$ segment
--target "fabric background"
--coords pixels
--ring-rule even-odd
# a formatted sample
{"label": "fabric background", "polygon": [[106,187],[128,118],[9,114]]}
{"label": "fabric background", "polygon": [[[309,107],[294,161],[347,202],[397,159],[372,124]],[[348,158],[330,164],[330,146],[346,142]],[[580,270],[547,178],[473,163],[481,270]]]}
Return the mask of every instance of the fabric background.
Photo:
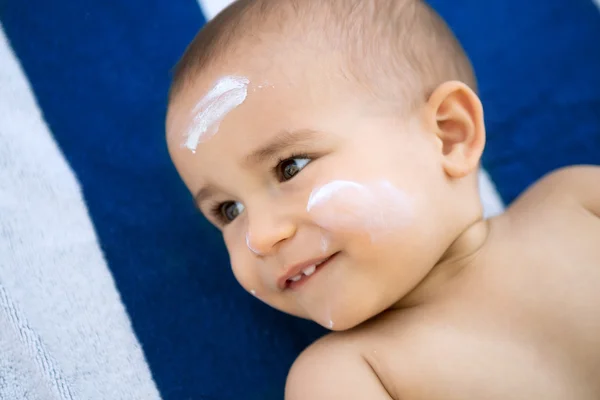
{"label": "fabric background", "polygon": [[[198,215],[168,159],[164,141],[164,121],[171,68],[200,26],[227,2],[210,0],[139,0],[117,1],[81,0],[0,0],[0,371],[0,397],[43,399],[152,399],[160,396],[165,399],[281,399],[286,372],[297,354],[323,331],[312,324],[272,311],[242,291],[234,281],[220,237]],[[557,167],[578,163],[600,163],[600,14],[591,0],[458,0],[431,0],[431,4],[449,21],[471,56],[478,75],[488,131],[488,146],[482,163],[507,204],[539,177]]]}

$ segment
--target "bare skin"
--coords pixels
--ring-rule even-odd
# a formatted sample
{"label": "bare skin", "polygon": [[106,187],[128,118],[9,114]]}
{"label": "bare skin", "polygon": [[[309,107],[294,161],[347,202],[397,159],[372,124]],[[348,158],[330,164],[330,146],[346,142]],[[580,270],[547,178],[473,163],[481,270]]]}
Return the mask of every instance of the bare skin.
{"label": "bare skin", "polygon": [[[441,399],[600,399],[600,206],[600,170],[595,167],[580,167],[559,171],[536,184],[502,216],[483,222],[476,177],[485,138],[482,105],[475,93],[459,81],[442,83],[417,111],[406,116],[398,105],[380,105],[334,75],[325,76],[323,66],[269,56],[272,63],[268,71],[236,59],[203,73],[175,98],[168,108],[167,139],[172,160],[192,194],[204,193],[199,209],[221,230],[231,258],[233,273],[244,288],[269,305],[290,314],[309,319],[337,331],[314,344],[299,357],[288,376],[286,400],[374,399],[432,400]],[[317,186],[338,179],[360,182],[386,182],[415,200],[407,212],[407,223],[391,231],[381,232],[376,241],[361,230],[326,228],[307,209],[307,201]],[[259,86],[249,86],[247,100],[221,120],[216,134],[192,152],[182,146],[192,111],[220,76],[240,75]],[[249,154],[281,136],[281,132],[312,131],[311,136],[280,146],[277,154],[255,164],[248,164]],[[298,287],[289,284],[285,273],[308,260],[332,255],[336,258]],[[281,165],[296,165],[289,179],[281,179]],[[395,220],[397,209],[385,209],[385,220]],[[334,206],[329,213],[341,212],[348,204]],[[323,231],[328,242],[322,249]]]}
{"label": "bare skin", "polygon": [[485,243],[461,278],[455,280],[445,293],[434,301],[407,309],[390,310],[352,331],[329,335],[308,349],[297,361],[290,375],[286,398],[292,399],[475,399],[596,399],[600,397],[600,227],[600,168],[574,167],[559,171],[543,179],[518,199],[503,216],[491,220],[488,227],[481,227],[481,235],[487,235]]}

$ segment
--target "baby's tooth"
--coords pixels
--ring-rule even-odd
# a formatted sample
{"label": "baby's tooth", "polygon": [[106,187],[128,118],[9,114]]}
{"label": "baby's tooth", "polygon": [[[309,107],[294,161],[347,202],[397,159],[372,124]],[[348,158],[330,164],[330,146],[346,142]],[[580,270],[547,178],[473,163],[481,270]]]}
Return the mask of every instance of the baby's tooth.
{"label": "baby's tooth", "polygon": [[304,275],[309,276],[313,274],[316,270],[316,265],[311,266],[303,270]]}
{"label": "baby's tooth", "polygon": [[296,282],[300,280],[301,278],[302,280],[302,276],[300,275],[296,275],[298,276],[295,276],[289,279],[292,280],[290,281]]}

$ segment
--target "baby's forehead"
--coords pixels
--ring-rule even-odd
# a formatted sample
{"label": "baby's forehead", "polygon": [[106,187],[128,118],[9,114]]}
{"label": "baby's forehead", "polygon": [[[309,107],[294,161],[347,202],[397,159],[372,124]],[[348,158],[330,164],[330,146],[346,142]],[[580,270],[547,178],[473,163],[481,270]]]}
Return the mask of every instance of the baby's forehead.
{"label": "baby's forehead", "polygon": [[259,144],[281,133],[298,131],[339,132],[349,128],[346,124],[358,115],[381,110],[381,104],[341,79],[331,79],[319,69],[307,79],[307,73],[292,75],[270,75],[244,69],[241,74],[227,74],[228,69],[222,68],[199,76],[186,87],[179,91],[170,104],[167,124],[170,136],[183,143],[190,151],[195,152],[201,144],[212,153],[221,154],[225,152],[241,157]]}

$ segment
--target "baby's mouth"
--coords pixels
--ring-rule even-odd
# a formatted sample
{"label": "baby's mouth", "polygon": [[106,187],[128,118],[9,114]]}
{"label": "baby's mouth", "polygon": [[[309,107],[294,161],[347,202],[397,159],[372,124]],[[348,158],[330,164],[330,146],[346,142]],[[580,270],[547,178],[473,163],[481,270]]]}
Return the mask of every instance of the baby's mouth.
{"label": "baby's mouth", "polygon": [[285,282],[285,289],[297,289],[309,280],[313,276],[317,273],[340,253],[336,253],[323,260],[313,264],[301,270],[301,272],[289,278]]}

